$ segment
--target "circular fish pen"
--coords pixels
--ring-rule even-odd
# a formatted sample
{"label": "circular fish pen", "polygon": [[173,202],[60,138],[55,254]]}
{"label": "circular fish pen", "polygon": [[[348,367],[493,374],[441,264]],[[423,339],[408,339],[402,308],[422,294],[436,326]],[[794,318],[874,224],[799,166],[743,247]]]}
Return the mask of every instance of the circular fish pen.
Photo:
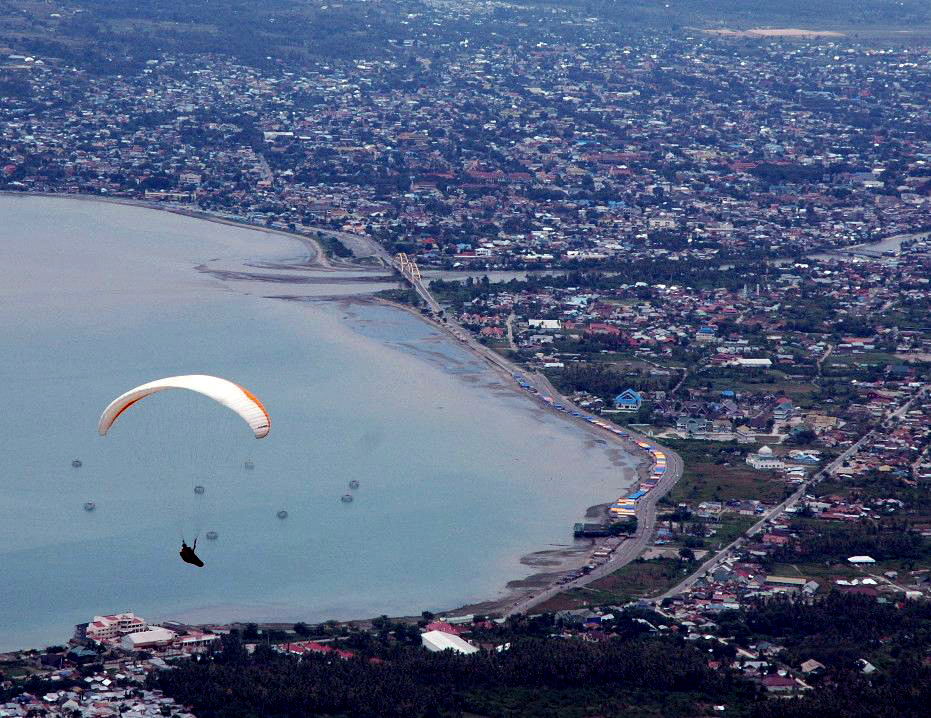
{"label": "circular fish pen", "polygon": [[201,495],[205,493],[205,487],[201,485],[198,485],[194,487],[194,493],[198,495]]}
{"label": "circular fish pen", "polygon": [[359,488],[360,484],[361,483],[357,480],[351,480],[349,483],[349,488],[354,490]]}
{"label": "circular fish pen", "polygon": [[285,510],[279,510],[276,515],[280,519],[284,519],[288,517],[288,512]]}
{"label": "circular fish pen", "polygon": [[96,508],[96,504],[92,501],[88,501],[83,504],[83,506],[84,510],[90,512],[90,511],[94,511]]}
{"label": "circular fish pen", "polygon": [[71,461],[71,466],[75,468],[80,468],[83,464],[81,460],[79,459],[75,459]]}
{"label": "circular fish pen", "polygon": [[352,495],[348,494],[344,494],[341,498],[342,503],[349,503],[353,501],[354,499]]}

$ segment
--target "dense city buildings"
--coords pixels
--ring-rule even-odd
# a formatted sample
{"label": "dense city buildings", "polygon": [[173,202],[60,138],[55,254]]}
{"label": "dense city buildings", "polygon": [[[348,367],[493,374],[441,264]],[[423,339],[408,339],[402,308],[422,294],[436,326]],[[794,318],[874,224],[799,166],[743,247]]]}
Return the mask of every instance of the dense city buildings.
{"label": "dense city buildings", "polygon": [[169,201],[279,227],[327,227],[373,236],[387,247],[413,253],[422,265],[478,269],[616,266],[640,259],[660,263],[725,263],[732,257],[790,256],[928,228],[929,169],[926,54],[914,48],[877,49],[833,42],[741,42],[695,37],[641,37],[633,44],[443,46],[420,58],[416,49],[397,48],[397,59],[317,62],[296,69],[281,63],[257,70],[221,56],[156,56],[131,76],[99,77],[51,58],[8,54],[3,69],[7,91],[0,109],[3,188]]}

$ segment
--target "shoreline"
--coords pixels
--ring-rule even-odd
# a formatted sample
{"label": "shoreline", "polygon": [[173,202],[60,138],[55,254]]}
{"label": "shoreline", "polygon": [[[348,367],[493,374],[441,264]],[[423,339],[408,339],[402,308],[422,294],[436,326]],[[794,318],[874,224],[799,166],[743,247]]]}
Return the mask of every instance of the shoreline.
{"label": "shoreline", "polygon": [[[543,570],[507,582],[501,589],[505,595],[475,604],[470,604],[444,612],[450,615],[481,609],[485,612],[511,612],[518,606],[529,608],[544,599],[539,595],[541,591],[566,590],[571,587],[556,582],[568,572],[579,569],[591,561],[591,551],[600,545],[596,539],[588,539],[531,552],[519,557],[522,565]],[[290,269],[324,273],[335,270],[351,270],[374,275],[380,268],[347,262],[336,267],[330,262],[319,243],[311,237],[293,232],[242,222],[200,211],[161,205],[142,200],[77,194],[2,191],[3,196],[79,200],[85,202],[100,202],[161,211],[239,228],[271,233],[298,241],[313,253],[304,262],[286,265]],[[504,357],[481,345],[477,346],[473,338],[453,321],[451,325],[441,322],[411,306],[401,304],[364,291],[357,295],[326,297],[320,299],[383,305],[413,315],[443,336],[451,339],[500,380],[503,387],[517,395],[528,397],[515,383],[514,374],[527,372]],[[610,444],[636,460],[634,466],[625,472],[623,484],[632,487],[649,472],[649,461],[636,449],[635,440],[645,438],[633,431],[627,440],[537,400],[528,404],[553,416],[558,415],[600,444]],[[553,397],[572,407],[541,374],[537,382]],[[586,518],[603,517],[610,502],[587,507]],[[641,543],[651,536],[653,528],[651,521],[648,526],[641,526],[638,538]],[[651,494],[655,494],[653,504],[672,486],[673,480],[664,489],[661,482]],[[614,570],[632,560],[633,556],[622,561],[612,561],[606,565]],[[597,579],[593,573],[582,577],[586,583]],[[671,471],[664,479],[676,478]]]}
{"label": "shoreline", "polygon": [[[312,251],[312,256],[305,263],[288,265],[291,268],[313,269],[317,271],[334,270],[348,270],[371,271],[376,268],[350,262],[333,261],[329,258],[320,243],[315,239],[301,233],[253,224],[243,220],[238,220],[197,209],[192,209],[145,200],[117,197],[110,197],[76,193],[72,194],[48,192],[39,192],[0,190],[0,196],[15,197],[33,197],[51,199],[66,199],[92,203],[97,202],[154,210],[232,227],[272,234],[296,240]],[[329,232],[335,231],[325,228],[312,228],[316,231]]]}
{"label": "shoreline", "polygon": [[[542,572],[508,582],[505,587],[509,594],[499,598],[458,607],[441,613],[454,616],[466,613],[504,612],[508,614],[525,611],[565,590],[583,586],[619,569],[640,555],[653,535],[656,505],[681,477],[684,467],[681,457],[667,447],[638,432],[625,428],[627,439],[584,420],[559,411],[545,403],[535,402],[539,408],[583,430],[597,441],[605,443],[610,439],[615,446],[638,459],[630,486],[650,475],[650,461],[639,452],[638,442],[650,443],[664,452],[669,462],[668,471],[637,509],[638,531],[627,540],[613,544],[618,555],[590,573],[566,583],[558,581],[567,573],[588,563],[592,549],[612,542],[594,539],[583,549],[573,546],[558,552],[539,551],[521,556],[521,563],[532,566],[534,557],[544,557],[560,562],[559,570]],[[456,340],[457,344],[482,360],[484,364],[501,377],[514,392],[527,396],[514,382],[514,374],[529,374],[504,357],[476,342],[467,333],[464,341],[455,330],[459,325],[441,323],[411,306],[374,296],[367,300],[396,308],[416,316],[438,331]],[[586,413],[558,392],[544,376],[538,374],[536,378],[552,398],[570,408]],[[596,518],[592,510],[609,506],[610,502],[589,507],[585,518]],[[581,553],[586,556],[577,566],[572,564],[582,558]]]}

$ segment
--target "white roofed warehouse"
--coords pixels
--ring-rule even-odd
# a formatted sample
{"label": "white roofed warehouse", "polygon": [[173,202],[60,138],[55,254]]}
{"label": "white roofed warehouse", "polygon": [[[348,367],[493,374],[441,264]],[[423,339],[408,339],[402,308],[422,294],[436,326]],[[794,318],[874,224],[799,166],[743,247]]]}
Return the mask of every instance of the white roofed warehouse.
{"label": "white roofed warehouse", "polygon": [[426,632],[421,634],[422,644],[426,649],[432,652],[440,652],[446,650],[452,650],[459,653],[466,654],[477,653],[479,649],[457,636],[441,631],[435,630]]}
{"label": "white roofed warehouse", "polygon": [[156,627],[146,631],[128,634],[123,637],[121,644],[125,650],[142,650],[167,646],[175,639],[175,632],[160,627]]}

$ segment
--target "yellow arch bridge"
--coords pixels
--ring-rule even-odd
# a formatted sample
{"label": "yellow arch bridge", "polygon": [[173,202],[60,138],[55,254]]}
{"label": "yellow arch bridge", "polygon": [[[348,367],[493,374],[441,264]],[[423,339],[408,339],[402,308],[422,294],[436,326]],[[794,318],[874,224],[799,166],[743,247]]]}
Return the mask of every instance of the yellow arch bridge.
{"label": "yellow arch bridge", "polygon": [[421,279],[421,274],[418,266],[414,260],[405,253],[398,253],[397,258],[398,270],[413,283],[418,283]]}

